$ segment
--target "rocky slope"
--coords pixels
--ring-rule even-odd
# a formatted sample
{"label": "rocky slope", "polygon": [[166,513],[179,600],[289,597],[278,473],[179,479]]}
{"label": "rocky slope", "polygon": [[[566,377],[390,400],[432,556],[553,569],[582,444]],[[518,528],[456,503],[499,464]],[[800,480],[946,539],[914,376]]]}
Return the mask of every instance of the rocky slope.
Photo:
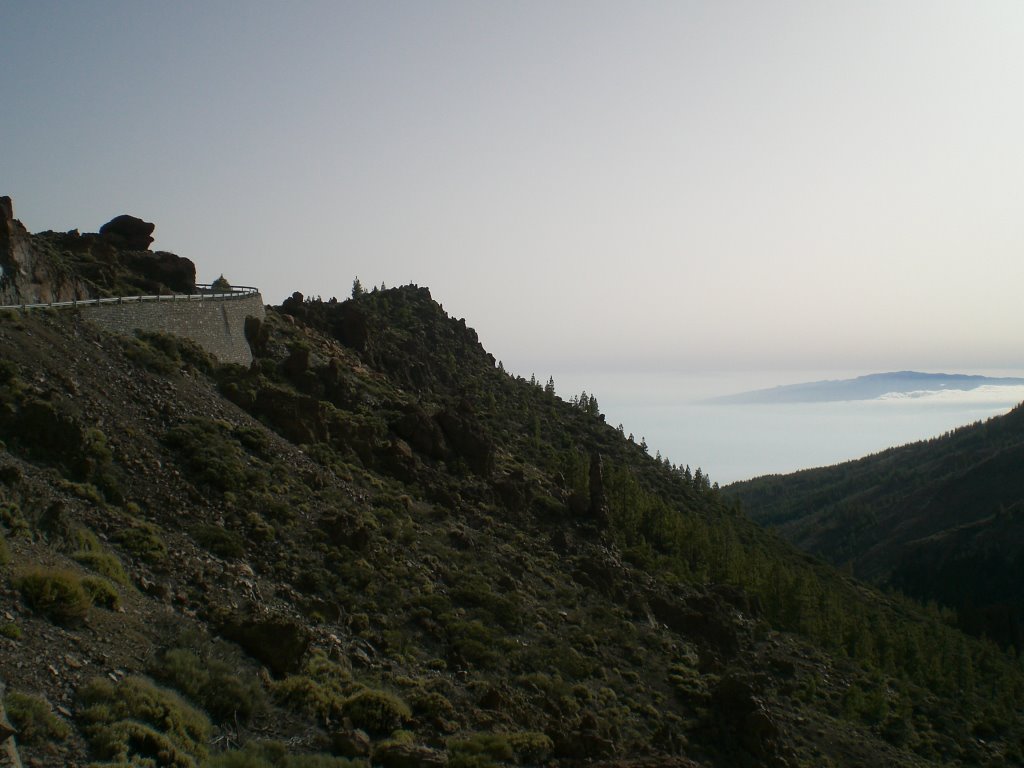
{"label": "rocky slope", "polygon": [[885,597],[794,551],[750,523],[702,477],[652,458],[595,414],[500,369],[464,321],[449,317],[422,287],[408,286],[340,302],[291,299],[247,330],[256,359],[251,368],[218,365],[187,341],[166,336],[108,337],[71,310],[0,314],[0,513],[0,671],[22,755],[30,765],[386,766],[576,765],[753,766],[1020,764],[1024,678],[1019,663],[950,629],[940,616]]}

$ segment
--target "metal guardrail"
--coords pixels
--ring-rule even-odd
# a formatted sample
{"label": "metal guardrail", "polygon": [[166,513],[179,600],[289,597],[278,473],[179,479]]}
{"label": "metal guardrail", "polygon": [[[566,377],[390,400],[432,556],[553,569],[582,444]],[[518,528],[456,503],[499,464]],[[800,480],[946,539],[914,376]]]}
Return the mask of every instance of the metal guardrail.
{"label": "metal guardrail", "polygon": [[247,286],[232,286],[228,292],[216,292],[211,284],[196,284],[197,292],[189,294],[145,295],[125,296],[43,303],[4,305],[0,305],[0,309],[17,309],[21,310],[49,308],[79,308],[112,304],[124,304],[148,302],[179,302],[238,299],[260,293],[258,288]]}

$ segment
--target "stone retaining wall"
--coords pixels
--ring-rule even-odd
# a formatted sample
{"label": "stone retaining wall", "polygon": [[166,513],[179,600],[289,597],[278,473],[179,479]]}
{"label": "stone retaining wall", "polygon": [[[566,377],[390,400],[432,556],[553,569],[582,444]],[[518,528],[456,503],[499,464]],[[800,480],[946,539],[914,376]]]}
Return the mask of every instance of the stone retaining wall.
{"label": "stone retaining wall", "polygon": [[131,335],[137,330],[176,334],[193,340],[222,362],[250,365],[253,357],[244,332],[245,318],[251,315],[262,320],[266,315],[261,295],[257,292],[245,296],[200,300],[170,299],[156,301],[115,303],[94,305],[79,304],[83,317],[110,332]]}

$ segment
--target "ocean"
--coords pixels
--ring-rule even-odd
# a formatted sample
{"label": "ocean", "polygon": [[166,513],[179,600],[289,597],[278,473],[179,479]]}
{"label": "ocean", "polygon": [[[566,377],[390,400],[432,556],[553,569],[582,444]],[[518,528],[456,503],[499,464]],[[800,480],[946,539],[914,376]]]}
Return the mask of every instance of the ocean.
{"label": "ocean", "polygon": [[[885,396],[871,400],[813,403],[759,404],[708,404],[706,398],[795,383],[851,378],[870,372],[860,371],[759,371],[738,373],[705,373],[563,372],[555,375],[556,393],[565,400],[584,391],[597,397],[600,410],[612,426],[622,424],[624,432],[645,440],[652,455],[658,452],[675,463],[700,468],[721,485],[754,477],[840,463],[892,447],[937,436],[956,428],[1005,413],[1024,400],[1024,386],[986,386],[970,391],[949,390]],[[1022,376],[1022,371],[968,371],[991,376]]]}

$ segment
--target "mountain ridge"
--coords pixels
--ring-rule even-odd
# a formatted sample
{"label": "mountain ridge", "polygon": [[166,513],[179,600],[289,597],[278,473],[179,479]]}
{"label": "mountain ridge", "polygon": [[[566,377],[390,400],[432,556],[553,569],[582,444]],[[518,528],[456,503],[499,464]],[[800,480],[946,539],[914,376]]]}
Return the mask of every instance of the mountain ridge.
{"label": "mountain ridge", "polygon": [[728,486],[725,493],[743,502],[752,518],[779,531],[787,540],[840,566],[849,565],[858,576],[903,589],[922,600],[935,600],[959,610],[961,625],[973,632],[987,634],[1018,649],[1022,644],[1022,619],[1024,615],[1014,563],[1024,563],[1024,516],[1024,485],[1019,468],[1024,460],[1024,408],[1021,404],[1006,414],[957,429],[940,437],[892,449],[836,466],[750,480]]}
{"label": "mountain ridge", "polygon": [[825,380],[786,385],[709,398],[703,401],[710,404],[752,404],[830,402],[873,399],[896,393],[907,394],[940,390],[972,390],[982,386],[1024,386],[1024,378],[1014,377],[994,377],[966,374],[926,373],[911,371],[896,371],[884,373],[869,374],[849,379]]}

